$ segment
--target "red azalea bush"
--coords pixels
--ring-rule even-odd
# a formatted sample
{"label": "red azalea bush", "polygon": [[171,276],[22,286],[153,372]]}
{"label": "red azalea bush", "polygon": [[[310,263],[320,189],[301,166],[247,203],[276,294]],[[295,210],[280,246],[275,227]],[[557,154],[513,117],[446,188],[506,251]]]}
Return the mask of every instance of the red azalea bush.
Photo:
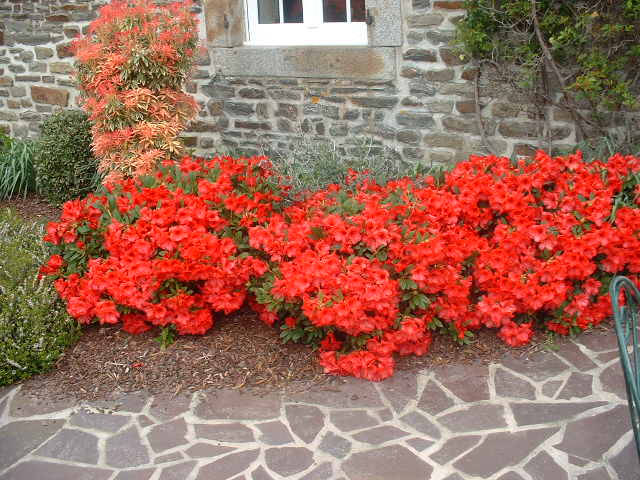
{"label": "red azalea bush", "polygon": [[60,223],[49,223],[45,240],[53,245],[53,255],[41,272],[57,277],[55,286],[72,316],[84,324],[96,319],[101,323],[116,323],[122,320],[124,330],[133,333],[145,331],[152,326],[175,326],[179,334],[204,334],[213,324],[212,311],[229,313],[238,309],[245,302],[247,281],[267,270],[265,262],[249,252],[247,228],[270,217],[281,196],[279,187],[273,183],[264,158],[239,159],[217,158],[208,161],[186,158],[178,163],[166,161],[154,175],[124,180],[106,189],[104,193],[65,203]]}
{"label": "red azalea bush", "polygon": [[584,162],[579,154],[553,158],[540,151],[535,159],[514,163],[504,157],[473,157],[457,166],[440,184],[433,178],[401,179],[382,186],[355,172],[348,186],[334,185],[280,210],[276,204],[284,195],[261,159],[184,160],[178,164],[166,164],[156,176],[121,182],[106,194],[66,204],[61,223],[49,225],[47,240],[57,245],[55,254],[42,272],[59,276],[56,284],[72,315],[85,323],[93,318],[110,323],[122,320],[127,331],[141,331],[152,325],[174,324],[180,333],[202,333],[211,326],[210,310],[229,312],[239,308],[246,296],[263,321],[280,327],[282,339],[318,345],[321,363],[327,372],[376,380],[392,375],[395,355],[425,354],[437,332],[465,342],[481,327],[495,328],[503,340],[514,347],[528,343],[536,327],[567,335],[598,324],[610,314],[607,286],[613,274],[621,272],[637,279],[640,272],[640,212],[638,208],[639,158],[617,155],[605,162]]}
{"label": "red azalea bush", "polygon": [[150,0],[115,0],[100,9],[100,15],[89,27],[87,35],[74,41],[73,49],[77,59],[77,80],[85,97],[84,106],[92,121],[93,149],[100,162],[100,170],[108,174],[107,181],[148,173],[164,159],[175,158],[183,153],[184,148],[178,136],[198,110],[194,98],[181,90],[193,64],[198,40],[197,18],[190,12],[191,2],[176,2],[163,6],[157,6]]}

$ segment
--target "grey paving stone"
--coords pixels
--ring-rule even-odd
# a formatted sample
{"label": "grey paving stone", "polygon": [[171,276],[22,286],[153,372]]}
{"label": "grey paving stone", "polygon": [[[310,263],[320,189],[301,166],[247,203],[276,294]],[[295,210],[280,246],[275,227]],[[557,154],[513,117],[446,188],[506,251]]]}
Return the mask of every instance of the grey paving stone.
{"label": "grey paving stone", "polygon": [[162,393],[153,397],[149,412],[155,418],[160,421],[166,421],[174,418],[184,413],[189,410],[191,399],[191,395],[182,394],[174,397],[172,394],[166,393]]}
{"label": "grey paving stone", "polygon": [[97,464],[99,456],[98,447],[98,440],[95,436],[88,433],[77,430],[67,429],[61,429],[55,436],[50,439],[35,452],[36,455],[74,462],[93,464]]}
{"label": "grey paving stone", "polygon": [[148,480],[155,472],[155,468],[146,468],[144,469],[132,470],[124,471],[120,471],[117,475],[114,480]]}
{"label": "grey paving stone", "polygon": [[568,400],[573,399],[580,399],[591,396],[593,392],[593,378],[591,375],[582,373],[572,372],[569,378],[556,398]]}
{"label": "grey paving stone", "polygon": [[107,439],[106,444],[106,463],[110,466],[120,468],[135,467],[149,463],[149,456],[147,450],[142,443],[138,432],[135,427],[129,427],[128,429]]}
{"label": "grey paving stone", "polygon": [[379,389],[392,406],[396,412],[400,412],[407,404],[411,400],[417,397],[417,378],[415,374],[400,372],[396,372],[393,376],[378,384]]}
{"label": "grey paving stone", "polygon": [[138,415],[136,419],[137,419],[137,423],[142,427],[144,428],[153,425],[155,422],[147,416],[145,415]]}
{"label": "grey paving stone", "polygon": [[261,433],[258,440],[262,443],[269,445],[281,445],[293,442],[293,438],[285,425],[280,421],[273,421],[256,425]]}
{"label": "grey paving stone", "polygon": [[535,389],[531,383],[514,375],[506,370],[501,368],[497,368],[494,377],[494,385],[497,396],[505,398],[519,398],[533,400],[535,399]]}
{"label": "grey paving stone", "polygon": [[441,437],[441,433],[437,425],[432,422],[423,415],[415,411],[413,411],[400,418],[400,421],[421,433],[434,439],[438,439]]}
{"label": "grey paving stone", "polygon": [[576,480],[602,480],[610,478],[609,474],[604,467],[599,467],[589,471],[580,475],[578,475]]}
{"label": "grey paving stone", "polygon": [[507,425],[504,416],[504,409],[503,405],[486,404],[481,405],[474,405],[461,410],[444,415],[438,418],[439,423],[446,427],[453,432],[468,432],[506,427]]}
{"label": "grey paving stone", "polygon": [[346,432],[371,427],[377,425],[379,422],[367,412],[363,410],[349,410],[345,411],[331,411],[329,416],[331,423],[337,427],[341,431]]}
{"label": "grey paving stone", "polygon": [[490,399],[488,384],[489,373],[488,366],[471,364],[473,365],[453,365],[436,369],[436,377],[443,386],[463,401],[468,402],[474,402]]}
{"label": "grey paving stone", "polygon": [[632,479],[635,480],[638,476],[638,472],[640,472],[640,463],[639,465],[635,444],[632,438],[627,445],[616,455],[610,459],[610,463],[617,474],[620,480]]}
{"label": "grey paving stone", "polygon": [[577,342],[585,346],[590,350],[594,352],[601,352],[618,349],[618,346],[615,331],[613,329],[606,331],[597,331],[584,333],[577,338]]}
{"label": "grey paving stone", "polygon": [[147,437],[151,447],[156,453],[162,452],[168,449],[176,447],[187,443],[185,436],[187,432],[187,426],[183,417],[169,422],[153,427]]}
{"label": "grey paving stone", "polygon": [[499,477],[498,480],[524,480],[522,476],[514,472],[507,472]]}
{"label": "grey paving stone", "polygon": [[193,458],[211,458],[228,453],[236,449],[236,448],[227,446],[213,445],[205,443],[196,443],[184,452],[189,456]]}
{"label": "grey paving stone", "polygon": [[375,412],[379,418],[382,422],[386,422],[392,420],[394,415],[390,408],[385,408],[381,409],[380,409]]}
{"label": "grey paving stone", "polygon": [[524,470],[532,477],[532,480],[546,480],[550,479],[557,480],[568,480],[569,478],[567,472],[557,464],[555,460],[547,453],[543,451],[539,453],[534,457],[524,466]]}
{"label": "grey paving stone", "polygon": [[517,424],[521,426],[549,423],[568,420],[586,411],[606,405],[608,402],[589,402],[581,403],[577,402],[557,403],[527,403],[511,403],[510,406]]}
{"label": "grey paving stone", "polygon": [[259,452],[258,448],[253,450],[244,451],[232,453],[204,466],[200,467],[199,473],[195,480],[224,480],[232,478],[238,474],[243,472],[257,459]]}
{"label": "grey paving stone", "polygon": [[273,477],[267,473],[265,469],[261,466],[260,465],[257,469],[252,472],[252,477],[251,475],[252,480],[273,480]]}
{"label": "grey paving stone", "polygon": [[442,388],[432,381],[429,381],[423,391],[417,406],[423,411],[431,415],[436,415],[454,405],[454,400],[445,393]]}
{"label": "grey paving stone", "polygon": [[313,452],[303,447],[276,447],[265,450],[265,461],[268,468],[278,474],[287,477],[301,472],[310,467],[313,463]]}
{"label": "grey paving stone", "polygon": [[507,368],[531,379],[535,382],[539,382],[547,380],[564,372],[570,367],[551,352],[537,352],[526,358],[517,357],[513,354],[506,355],[502,361],[502,365]]}
{"label": "grey paving stone", "polygon": [[0,480],[72,480],[106,480],[114,473],[110,470],[94,467],[69,465],[53,463],[39,460],[30,460],[20,463],[0,476]]}
{"label": "grey paving stone", "polygon": [[3,398],[5,399],[0,400],[0,418],[2,417],[5,411],[6,408],[7,410],[8,402],[9,402],[8,398]]}
{"label": "grey paving stone", "polygon": [[158,480],[185,480],[194,468],[196,465],[196,461],[189,461],[163,468],[159,477]]}
{"label": "grey paving stone", "polygon": [[83,428],[99,430],[105,432],[114,433],[116,432],[130,421],[130,417],[123,415],[97,413],[84,409],[82,409],[72,414],[69,421],[71,425]]}
{"label": "grey paving stone", "polygon": [[458,474],[459,473],[454,473],[445,478],[445,480],[466,480]]}
{"label": "grey paving stone", "polygon": [[253,431],[243,424],[237,423],[231,423],[229,424],[203,425],[195,425],[195,433],[198,438],[203,438],[220,442],[241,443],[254,441],[254,436]]}
{"label": "grey paving stone", "polygon": [[280,415],[280,396],[276,394],[268,394],[263,396],[259,396],[248,393],[242,393],[237,390],[218,390],[206,392],[200,400],[195,410],[195,415],[205,420],[223,419],[238,420],[263,420],[272,419]]}
{"label": "grey paving stone", "polygon": [[558,391],[563,384],[563,381],[559,380],[549,380],[543,384],[542,389],[542,393],[547,397],[551,398],[555,398]]}
{"label": "grey paving stone", "polygon": [[310,472],[301,477],[300,480],[326,480],[333,479],[333,468],[331,464],[327,462],[321,464],[315,468]]}
{"label": "grey paving stone", "polygon": [[5,469],[15,463],[20,459],[36,448],[62,428],[64,421],[60,420],[36,421],[26,421],[15,421],[5,425],[0,428],[0,465],[0,471]]}
{"label": "grey paving stone", "polygon": [[[488,434],[480,444],[467,453],[453,464],[455,468],[469,475],[475,475],[482,478],[486,478],[505,468],[517,465],[542,443],[558,431],[558,428],[545,428],[541,429],[533,429],[517,432],[502,432]],[[501,452],[497,456],[496,452]]]}
{"label": "grey paving stone", "polygon": [[609,363],[610,361],[619,359],[619,353],[618,349],[613,351],[605,352],[599,354],[595,357],[599,362],[604,363]]}
{"label": "grey paving stone", "polygon": [[353,436],[353,438],[361,442],[377,445],[410,435],[407,433],[394,426],[388,425],[384,425],[376,427],[361,432]]}
{"label": "grey paving stone", "polygon": [[422,438],[416,438],[418,437],[406,440],[406,443],[417,451],[422,452],[431,446],[436,442]]}
{"label": "grey paving stone", "polygon": [[37,397],[27,394],[20,390],[13,397],[10,403],[9,410],[11,416],[19,418],[28,417],[38,415],[43,415],[60,411],[73,406],[77,403],[73,397],[65,398],[43,398]]}
{"label": "grey paving stone", "polygon": [[569,462],[573,465],[582,466],[582,467],[587,465],[592,462],[588,460],[573,456],[574,455],[568,455],[567,457]]}
{"label": "grey paving stone", "polygon": [[554,353],[559,356],[571,364],[579,370],[583,372],[590,370],[597,367],[596,363],[591,360],[586,354],[582,352],[576,343],[570,342],[569,343],[563,344],[559,350]]}
{"label": "grey paving stone", "polygon": [[289,396],[288,400],[292,402],[314,404],[334,408],[380,408],[384,407],[379,395],[374,385],[369,381],[353,378],[338,378],[331,387],[324,387],[313,388],[304,392],[294,394]]}
{"label": "grey paving stone", "polygon": [[623,434],[630,430],[627,406],[619,405],[608,411],[570,422],[567,426],[563,440],[554,447],[571,455],[595,461],[601,460],[606,452],[621,438]]}
{"label": "grey paving stone", "polygon": [[623,371],[619,363],[616,362],[603,370],[600,374],[600,382],[604,391],[615,394],[622,400],[626,400],[626,389]]}
{"label": "grey paving stone", "polygon": [[481,438],[480,436],[472,435],[462,436],[453,437],[446,441],[438,451],[430,455],[429,458],[442,465],[446,464],[470,449],[478,443]]}
{"label": "grey paving stone", "polygon": [[434,468],[422,460],[405,447],[394,445],[367,451],[354,453],[342,465],[342,469],[350,480],[377,479],[410,480],[422,480],[429,479]]}
{"label": "grey paving stone", "polygon": [[122,412],[137,413],[141,412],[147,405],[150,399],[149,395],[145,392],[132,392],[124,394],[118,398],[117,402],[118,408],[117,406],[118,411]]}
{"label": "grey paving stone", "polygon": [[347,456],[351,450],[351,445],[348,440],[335,434],[335,433],[328,431],[323,437],[319,447],[321,451],[328,453],[337,458],[341,459]]}
{"label": "grey paving stone", "polygon": [[185,457],[179,452],[172,452],[174,453],[164,454],[166,455],[161,455],[155,458],[154,463],[155,464],[157,464],[173,462],[183,459]]}
{"label": "grey paving stone", "polygon": [[293,433],[306,443],[311,443],[319,432],[324,426],[325,421],[323,412],[316,407],[305,405],[286,405],[285,410],[289,426]]}

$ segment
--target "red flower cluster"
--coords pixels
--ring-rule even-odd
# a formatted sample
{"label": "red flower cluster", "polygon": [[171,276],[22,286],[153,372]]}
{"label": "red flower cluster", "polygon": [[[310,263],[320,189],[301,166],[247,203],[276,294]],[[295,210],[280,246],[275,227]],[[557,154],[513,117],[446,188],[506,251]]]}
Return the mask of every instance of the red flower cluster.
{"label": "red flower cluster", "polygon": [[434,333],[446,334],[465,342],[479,327],[495,328],[499,337],[514,347],[529,343],[535,329],[544,328],[562,334],[578,332],[602,322],[610,313],[607,285],[616,272],[638,279],[640,275],[640,214],[637,193],[640,158],[617,155],[605,162],[584,162],[579,154],[553,158],[540,151],[535,159],[514,163],[505,158],[473,157],[457,166],[440,185],[433,178],[403,179],[382,186],[354,174],[351,186],[333,185],[283,208],[277,206],[286,191],[274,181],[263,159],[216,158],[209,161],[184,159],[178,164],[166,163],[155,176],[123,181],[104,195],[66,203],[60,223],[49,225],[47,240],[57,246],[41,272],[58,277],[56,285],[71,314],[81,321],[122,322],[126,331],[140,332],[152,325],[174,324],[180,333],[203,333],[212,325],[211,311],[232,312],[247,299],[265,323],[281,327],[283,339],[318,345],[321,363],[328,373],[380,380],[393,374],[394,355],[422,355],[428,351]]}
{"label": "red flower cluster", "polygon": [[554,158],[540,152],[535,159],[514,164],[507,158],[475,157],[457,166],[440,186],[432,178],[391,182],[383,187],[363,179],[352,190],[332,186],[273,216],[268,224],[250,228],[250,245],[270,255],[272,275],[256,290],[256,297],[271,308],[270,324],[278,317],[299,317],[298,323],[286,322],[284,330],[318,328],[317,338],[330,334],[331,341],[322,344],[320,360],[327,372],[373,379],[385,378],[393,372],[393,354],[425,354],[430,344],[432,330],[448,333],[463,341],[480,327],[497,328],[499,337],[514,347],[529,343],[536,325],[566,335],[598,324],[611,312],[606,288],[612,274],[622,271],[634,275],[640,272],[640,210],[629,206],[616,210],[615,222],[611,217],[614,199],[620,194],[630,173],[640,170],[640,159],[617,155],[606,162],[585,163],[579,155]]}
{"label": "red flower cluster", "polygon": [[55,253],[41,272],[59,277],[54,284],[62,298],[66,300],[69,313],[83,324],[97,318],[100,323],[116,323],[122,320],[125,331],[136,333],[158,326],[175,325],[179,334],[203,334],[213,325],[212,310],[229,313],[238,309],[246,299],[246,285],[250,278],[264,274],[268,267],[263,260],[240,251],[237,245],[246,242],[246,227],[270,217],[272,205],[281,199],[268,182],[269,173],[262,158],[245,159],[215,158],[208,162],[185,159],[178,165],[165,163],[156,176],[124,181],[102,196],[92,196],[65,204],[60,223],[49,224],[45,240],[54,245]]}

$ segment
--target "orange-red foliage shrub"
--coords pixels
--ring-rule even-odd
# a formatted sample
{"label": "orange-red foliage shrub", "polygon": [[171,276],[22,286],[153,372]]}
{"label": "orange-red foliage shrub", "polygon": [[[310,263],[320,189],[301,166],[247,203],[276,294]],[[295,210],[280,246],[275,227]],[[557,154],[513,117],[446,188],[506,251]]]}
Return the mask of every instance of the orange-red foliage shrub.
{"label": "orange-red foliage shrub", "polygon": [[173,3],[165,6],[157,6],[150,0],[129,1],[115,0],[100,10],[100,15],[90,26],[87,34],[74,42],[73,47],[77,60],[77,79],[84,97],[84,108],[91,115],[94,153],[100,160],[100,170],[107,174],[106,181],[147,173],[161,161],[182,154],[184,148],[178,136],[198,110],[194,98],[181,90],[192,67],[197,46],[197,20],[190,11],[190,1]]}

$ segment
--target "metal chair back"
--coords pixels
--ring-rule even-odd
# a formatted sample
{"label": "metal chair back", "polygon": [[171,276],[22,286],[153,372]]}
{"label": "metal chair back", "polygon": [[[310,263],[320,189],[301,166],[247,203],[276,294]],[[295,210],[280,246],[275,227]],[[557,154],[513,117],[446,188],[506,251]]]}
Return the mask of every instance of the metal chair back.
{"label": "metal chair back", "polygon": [[[631,420],[634,433],[637,453],[640,459],[640,356],[638,327],[640,312],[640,292],[633,282],[624,276],[616,276],[611,283],[609,292],[611,296],[620,356],[620,360],[624,375]],[[620,304],[622,294],[624,298],[624,305]]]}

